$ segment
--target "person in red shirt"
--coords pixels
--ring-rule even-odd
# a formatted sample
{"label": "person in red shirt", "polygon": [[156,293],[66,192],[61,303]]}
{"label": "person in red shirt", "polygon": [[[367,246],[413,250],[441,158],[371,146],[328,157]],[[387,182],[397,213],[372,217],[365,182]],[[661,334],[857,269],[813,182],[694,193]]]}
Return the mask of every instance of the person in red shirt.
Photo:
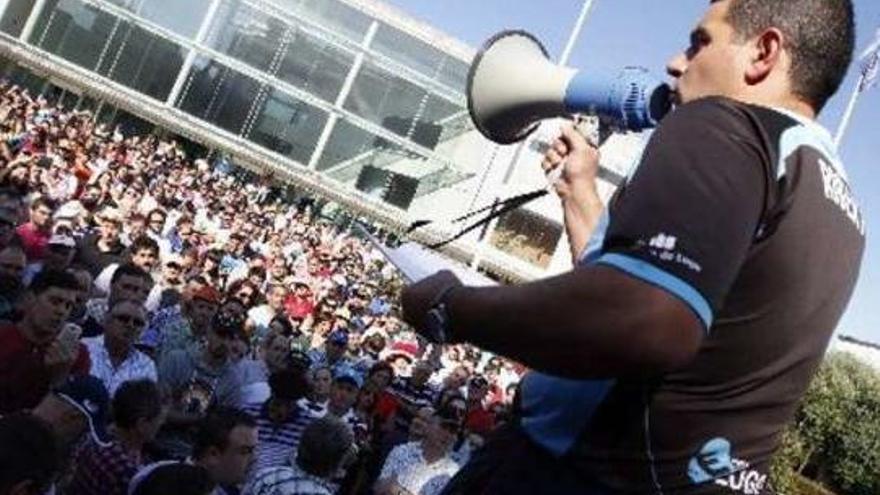
{"label": "person in red shirt", "polygon": [[0,326],[0,415],[34,407],[53,386],[63,382],[72,374],[88,375],[90,367],[88,351],[79,341],[79,329],[66,323],[74,304],[79,285],[77,280],[71,273],[47,269],[36,276],[21,302],[22,317],[17,323]]}
{"label": "person in red shirt", "polygon": [[32,204],[30,208],[30,220],[16,229],[18,235],[29,262],[33,263],[42,260],[46,253],[49,240],[51,236],[53,206],[49,200],[44,198],[37,198]]}
{"label": "person in red shirt", "polygon": [[471,432],[484,436],[491,432],[495,426],[495,415],[487,409],[484,404],[484,400],[487,395],[489,388],[489,383],[487,379],[479,374],[470,379],[467,390],[467,411],[465,423],[466,428]]}
{"label": "person in red shirt", "polygon": [[301,279],[294,282],[294,292],[288,295],[285,301],[285,311],[290,318],[300,319],[304,319],[314,313],[315,307],[314,299],[310,288],[307,282]]}

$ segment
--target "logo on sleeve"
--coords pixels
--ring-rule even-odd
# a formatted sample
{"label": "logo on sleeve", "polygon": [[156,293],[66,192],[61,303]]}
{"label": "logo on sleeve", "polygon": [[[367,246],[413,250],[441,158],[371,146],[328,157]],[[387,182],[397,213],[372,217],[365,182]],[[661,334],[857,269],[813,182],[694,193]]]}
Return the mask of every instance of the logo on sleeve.
{"label": "logo on sleeve", "polygon": [[[677,249],[679,241],[677,237],[666,233],[659,233],[650,239],[647,243],[648,251],[650,255],[664,262],[678,264],[690,270],[698,273],[702,271],[702,267],[694,260],[690,258]],[[641,241],[643,246],[645,241]]]}
{"label": "logo on sleeve", "polygon": [[661,233],[654,237],[649,241],[649,245],[654,248],[666,250],[670,251],[674,250],[677,242],[677,238],[673,236]]}

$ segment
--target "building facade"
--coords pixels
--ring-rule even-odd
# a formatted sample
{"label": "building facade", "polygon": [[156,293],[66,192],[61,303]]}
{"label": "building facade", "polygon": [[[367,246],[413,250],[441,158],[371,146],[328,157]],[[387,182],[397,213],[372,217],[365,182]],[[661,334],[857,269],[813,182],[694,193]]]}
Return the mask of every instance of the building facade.
{"label": "building facade", "polygon": [[[101,121],[127,126],[130,132],[150,132],[158,127],[186,137],[210,150],[219,150],[247,168],[270,171],[288,181],[401,229],[417,218],[451,219],[502,197],[540,186],[543,180],[537,166],[539,154],[530,147],[496,147],[475,131],[468,115],[464,93],[469,65],[476,50],[375,0],[0,0],[0,55],[6,60],[6,76],[29,81],[40,91],[57,91],[64,106],[92,110]],[[478,232],[459,241],[451,252],[467,262],[476,254],[484,264],[525,279],[569,267],[556,200],[549,198],[503,217],[481,243]],[[621,163],[631,161],[632,142],[617,143]],[[431,240],[444,237],[456,227],[439,227],[422,234]]]}

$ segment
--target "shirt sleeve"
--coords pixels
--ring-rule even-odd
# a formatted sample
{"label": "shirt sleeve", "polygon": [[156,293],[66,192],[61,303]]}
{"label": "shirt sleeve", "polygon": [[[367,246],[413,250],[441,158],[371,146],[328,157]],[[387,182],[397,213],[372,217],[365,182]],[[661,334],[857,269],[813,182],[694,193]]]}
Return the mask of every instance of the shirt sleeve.
{"label": "shirt sleeve", "polygon": [[594,262],[610,266],[667,291],[687,304],[709,329],[747,255],[756,233],[764,206],[768,176],[768,159],[760,144],[755,126],[745,110],[726,100],[710,98],[682,106],[667,118],[654,134],[636,171],[611,204],[610,219],[601,254]]}
{"label": "shirt sleeve", "polygon": [[405,454],[405,448],[407,444],[403,444],[396,447],[391,451],[386,460],[378,479],[381,480],[396,480],[399,474],[400,468],[404,460],[403,458]]}
{"label": "shirt sleeve", "polygon": [[71,370],[71,374],[80,375],[88,375],[91,370],[91,359],[89,349],[82,343],[78,343],[78,353]]}
{"label": "shirt sleeve", "polygon": [[180,393],[192,377],[193,367],[186,355],[185,351],[179,350],[170,353],[161,358],[158,369],[159,383],[163,388],[174,395]]}

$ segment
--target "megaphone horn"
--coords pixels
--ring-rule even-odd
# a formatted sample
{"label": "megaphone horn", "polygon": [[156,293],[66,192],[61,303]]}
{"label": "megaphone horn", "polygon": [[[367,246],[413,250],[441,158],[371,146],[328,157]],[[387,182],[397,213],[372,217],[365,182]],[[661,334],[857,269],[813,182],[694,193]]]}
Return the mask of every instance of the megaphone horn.
{"label": "megaphone horn", "polygon": [[654,78],[644,68],[628,67],[614,75],[587,74],[572,68],[556,66],[549,60],[546,49],[535,36],[521,29],[500,32],[487,40],[470,67],[467,84],[468,110],[477,128],[487,139],[500,144],[510,144],[526,138],[537,126],[540,120],[575,114],[589,114],[598,116],[602,122],[616,129],[638,131],[654,127],[671,108],[671,92],[669,86]]}

